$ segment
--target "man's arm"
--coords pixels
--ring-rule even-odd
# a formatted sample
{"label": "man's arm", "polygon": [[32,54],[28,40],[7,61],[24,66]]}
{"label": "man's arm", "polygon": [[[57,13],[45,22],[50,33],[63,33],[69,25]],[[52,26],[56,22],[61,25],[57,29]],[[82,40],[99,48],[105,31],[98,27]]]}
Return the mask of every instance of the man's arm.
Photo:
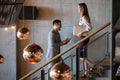
{"label": "man's arm", "polygon": [[59,41],[61,42],[57,42],[55,41],[56,39],[57,38],[55,33],[52,33],[51,36],[51,40],[50,38],[52,45],[52,46],[57,47],[59,47],[66,44],[70,41],[68,38],[65,40],[60,41],[62,40],[60,39]]}

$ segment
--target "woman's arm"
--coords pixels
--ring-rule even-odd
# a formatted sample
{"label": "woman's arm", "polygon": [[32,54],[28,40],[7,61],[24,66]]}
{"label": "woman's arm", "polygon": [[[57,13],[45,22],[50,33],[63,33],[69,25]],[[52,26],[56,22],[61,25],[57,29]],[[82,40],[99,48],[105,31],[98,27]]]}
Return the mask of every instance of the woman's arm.
{"label": "woman's arm", "polygon": [[83,16],[82,20],[85,27],[86,31],[90,31],[92,28],[91,24],[87,17]]}
{"label": "woman's arm", "polygon": [[81,31],[83,32],[78,33],[77,37],[78,35],[79,37],[83,35],[85,33],[86,33],[92,29],[90,21],[88,21],[88,20],[84,15],[82,18],[82,26],[85,27],[85,30]]}
{"label": "woman's arm", "polygon": [[89,32],[87,30],[83,30],[83,31],[77,34],[78,37],[83,36],[83,34]]}

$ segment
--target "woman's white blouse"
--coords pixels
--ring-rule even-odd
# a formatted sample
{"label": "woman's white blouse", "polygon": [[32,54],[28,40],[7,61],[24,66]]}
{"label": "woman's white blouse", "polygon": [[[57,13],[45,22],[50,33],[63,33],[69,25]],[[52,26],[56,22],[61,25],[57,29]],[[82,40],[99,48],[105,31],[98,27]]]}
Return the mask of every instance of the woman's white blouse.
{"label": "woman's white blouse", "polygon": [[81,19],[80,17],[79,25],[82,27],[85,27],[85,30],[90,31],[92,27],[91,26],[91,25],[85,17],[84,15]]}

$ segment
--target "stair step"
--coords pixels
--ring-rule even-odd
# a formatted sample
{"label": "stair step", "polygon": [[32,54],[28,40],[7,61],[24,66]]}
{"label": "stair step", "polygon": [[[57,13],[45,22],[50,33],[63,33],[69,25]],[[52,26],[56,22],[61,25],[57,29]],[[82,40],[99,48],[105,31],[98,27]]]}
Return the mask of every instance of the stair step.
{"label": "stair step", "polygon": [[106,70],[105,77],[110,77],[111,73],[111,70]]}
{"label": "stair step", "polygon": [[110,80],[110,78],[106,77],[100,78],[102,77],[98,78],[100,77],[96,78],[80,78],[80,80]]}
{"label": "stair step", "polygon": [[101,78],[102,77],[98,78],[95,78],[95,80],[109,80],[111,79],[107,77]]}
{"label": "stair step", "polygon": [[[80,78],[80,80],[111,80],[110,77],[96,77],[94,78]],[[76,80],[76,76],[75,75],[72,79],[72,80]]]}

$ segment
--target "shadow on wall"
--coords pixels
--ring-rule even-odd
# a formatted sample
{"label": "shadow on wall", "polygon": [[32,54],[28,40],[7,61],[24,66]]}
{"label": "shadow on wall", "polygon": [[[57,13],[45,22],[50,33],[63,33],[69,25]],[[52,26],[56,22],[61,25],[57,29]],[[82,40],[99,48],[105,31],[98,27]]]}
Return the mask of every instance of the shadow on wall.
{"label": "shadow on wall", "polygon": [[[47,7],[39,7],[41,8],[37,8],[38,12],[38,15],[37,20],[50,20],[55,18],[56,17],[60,16],[61,15],[57,12],[54,12],[56,11],[52,9]],[[56,16],[56,14],[57,14],[57,15]]]}

